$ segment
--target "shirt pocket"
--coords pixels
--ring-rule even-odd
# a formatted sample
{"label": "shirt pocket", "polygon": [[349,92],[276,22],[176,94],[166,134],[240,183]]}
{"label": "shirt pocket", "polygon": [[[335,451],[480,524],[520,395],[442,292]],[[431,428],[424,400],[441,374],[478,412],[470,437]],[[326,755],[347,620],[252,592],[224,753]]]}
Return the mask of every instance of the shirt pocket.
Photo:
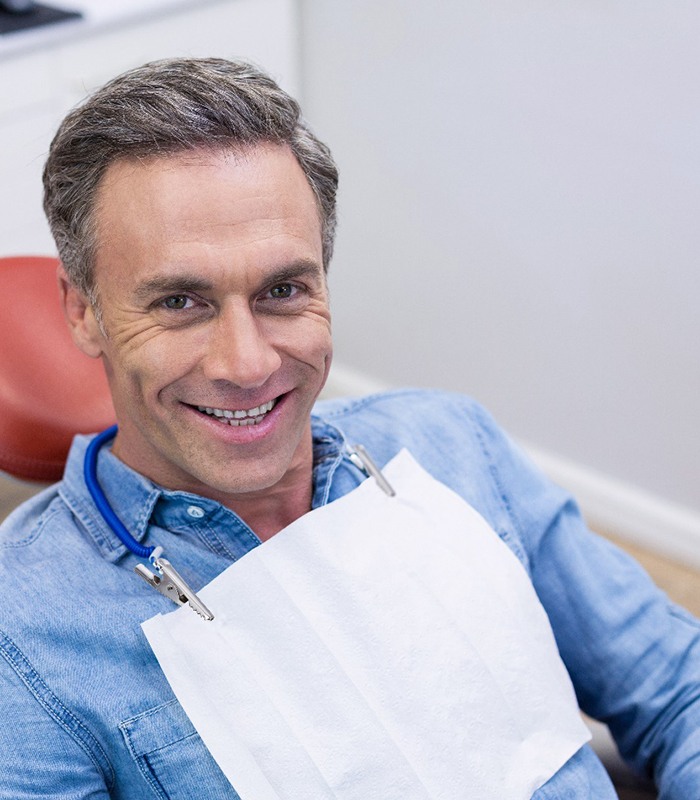
{"label": "shirt pocket", "polygon": [[150,709],[123,722],[119,726],[129,751],[140,772],[156,796],[162,800],[190,800],[194,797],[206,797],[212,800],[241,800],[212,757],[177,700],[172,701]]}

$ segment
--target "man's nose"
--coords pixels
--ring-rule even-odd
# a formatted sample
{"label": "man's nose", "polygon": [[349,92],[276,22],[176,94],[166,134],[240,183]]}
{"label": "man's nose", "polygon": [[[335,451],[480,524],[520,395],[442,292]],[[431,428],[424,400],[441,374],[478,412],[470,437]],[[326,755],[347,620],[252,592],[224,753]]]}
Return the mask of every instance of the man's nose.
{"label": "man's nose", "polygon": [[268,339],[264,326],[249,306],[223,309],[214,322],[209,340],[204,362],[205,375],[210,380],[225,380],[242,388],[255,388],[263,385],[268,379],[281,365],[281,359],[276,349]]}

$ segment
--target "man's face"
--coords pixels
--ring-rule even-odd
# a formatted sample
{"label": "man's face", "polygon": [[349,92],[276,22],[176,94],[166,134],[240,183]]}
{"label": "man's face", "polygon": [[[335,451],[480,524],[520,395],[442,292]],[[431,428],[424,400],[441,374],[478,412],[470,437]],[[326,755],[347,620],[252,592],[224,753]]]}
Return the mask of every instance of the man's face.
{"label": "man's face", "polygon": [[332,353],[327,288],[322,266],[321,226],[314,194],[289,148],[269,145],[246,150],[242,154],[201,152],[139,161],[118,161],[107,170],[98,194],[95,281],[105,336],[91,326],[107,371],[120,428],[113,450],[122,460],[164,487],[196,492],[226,503],[301,479],[311,481],[310,410],[327,377]]}

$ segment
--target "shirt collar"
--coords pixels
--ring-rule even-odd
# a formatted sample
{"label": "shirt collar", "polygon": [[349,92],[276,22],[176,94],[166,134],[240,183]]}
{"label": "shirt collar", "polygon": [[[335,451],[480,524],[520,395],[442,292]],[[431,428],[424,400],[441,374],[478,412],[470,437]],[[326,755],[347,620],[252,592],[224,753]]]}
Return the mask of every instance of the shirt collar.
{"label": "shirt collar", "polygon": [[[194,496],[181,492],[164,490],[122,462],[105,446],[100,451],[97,461],[97,478],[107,500],[131,535],[140,543],[145,539],[156,504],[164,501],[185,503]],[[85,453],[92,436],[79,435],[75,437],[67,461],[63,480],[59,491],[67,504],[103,556],[114,563],[129,551],[103,518],[86,488],[83,473]],[[349,449],[343,434],[338,428],[312,414],[314,507],[324,504],[328,501],[333,475]],[[215,502],[201,497],[202,504],[208,505]]]}
{"label": "shirt collar", "polygon": [[[97,479],[108,502],[134,539],[140,542],[145,538],[152,511],[162,492],[160,488],[119,460],[106,445],[100,449],[97,461]],[[116,561],[129,551],[112,530],[96,506],[86,487],[83,472],[86,449],[92,437],[80,435],[75,437],[69,453],[62,483],[59,490],[63,498],[102,554],[107,560]]]}

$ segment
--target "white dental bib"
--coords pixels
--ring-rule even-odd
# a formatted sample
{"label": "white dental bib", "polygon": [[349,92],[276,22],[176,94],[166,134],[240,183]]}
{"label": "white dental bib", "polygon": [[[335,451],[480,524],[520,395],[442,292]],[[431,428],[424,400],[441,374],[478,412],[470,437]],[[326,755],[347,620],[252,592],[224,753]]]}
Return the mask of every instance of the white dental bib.
{"label": "white dental bib", "polygon": [[349,494],[309,513],[235,563],[198,594],[216,617],[207,623],[186,607],[147,620],[142,627],[177,698],[241,800],[528,800],[590,737],[580,718],[570,680],[559,657],[549,622],[522,565],[483,518],[455,493],[428,475],[404,450],[383,471],[398,495],[390,498],[370,479]]}

